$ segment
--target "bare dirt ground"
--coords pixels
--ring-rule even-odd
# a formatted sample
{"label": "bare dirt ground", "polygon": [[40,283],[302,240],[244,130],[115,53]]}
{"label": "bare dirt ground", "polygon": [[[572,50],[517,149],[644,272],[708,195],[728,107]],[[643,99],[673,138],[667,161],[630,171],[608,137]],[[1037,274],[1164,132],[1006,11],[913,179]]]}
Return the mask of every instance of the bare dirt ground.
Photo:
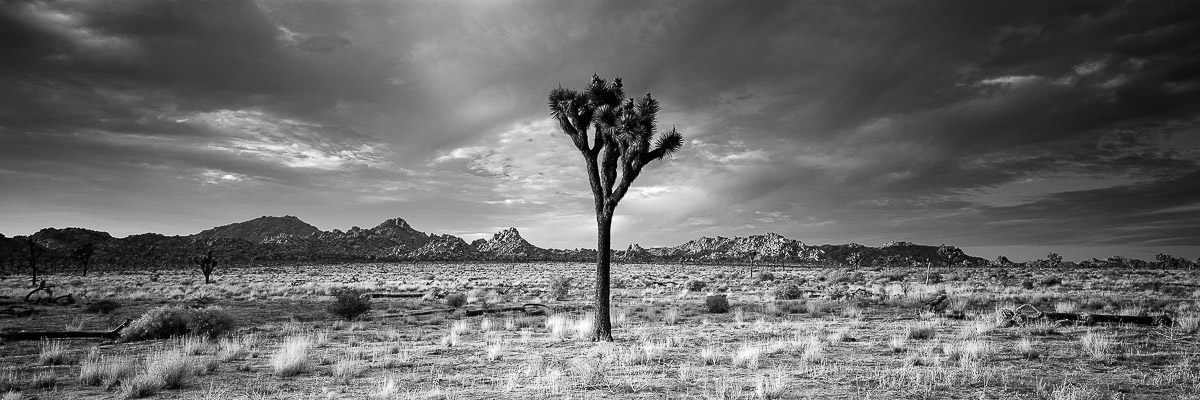
{"label": "bare dirt ground", "polygon": [[[0,318],[2,330],[107,330],[162,305],[219,306],[236,318],[236,328],[215,341],[184,339],[125,342],[96,339],[9,342],[0,345],[0,393],[6,399],[102,399],[140,396],[169,399],[552,398],[733,398],[1200,399],[1200,348],[1196,335],[1200,305],[1196,271],[1170,270],[881,270],[822,268],[759,269],[742,266],[614,265],[614,344],[588,341],[592,265],[575,263],[449,264],[426,263],[219,269],[210,285],[194,270],[45,276],[57,294],[73,293],[80,301],[72,306],[39,306],[42,312],[25,318]],[[435,288],[468,295],[467,309],[543,303],[556,310],[552,315],[530,316],[515,312],[468,317],[463,311],[404,317],[410,311],[448,308],[444,299],[373,299],[373,309],[357,321],[343,321],[326,311],[330,291],[341,286],[376,292],[426,292]],[[1029,303],[1048,311],[1129,315],[1171,314],[1174,326],[1029,324],[1007,327],[997,321],[998,310]],[[127,364],[136,371],[169,354],[180,355],[188,366],[178,386],[141,394],[130,391],[132,377],[110,382],[86,382],[82,369]],[[12,276],[0,282],[0,294],[17,303],[29,290],[27,277]],[[546,299],[548,281],[562,276],[575,278],[563,299]],[[705,296],[715,293],[728,295],[730,312],[709,313]],[[776,300],[777,287],[795,283],[804,293],[800,300]],[[89,313],[87,304],[112,299],[121,306],[110,314]],[[948,297],[941,312],[924,311],[923,304],[941,293]]]}

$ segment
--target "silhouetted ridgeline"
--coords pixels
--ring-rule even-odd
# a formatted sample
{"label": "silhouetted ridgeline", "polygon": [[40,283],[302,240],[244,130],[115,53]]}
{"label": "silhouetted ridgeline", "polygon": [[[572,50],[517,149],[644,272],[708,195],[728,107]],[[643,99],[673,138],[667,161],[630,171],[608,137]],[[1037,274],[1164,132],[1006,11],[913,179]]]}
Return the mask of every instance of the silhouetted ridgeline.
{"label": "silhouetted ridgeline", "polygon": [[[81,254],[90,254],[91,269],[105,270],[191,266],[191,257],[211,249],[224,265],[246,265],[299,262],[472,261],[594,261],[596,250],[584,249],[566,250],[538,248],[522,238],[514,227],[498,232],[490,239],[479,239],[469,243],[457,236],[429,234],[413,229],[404,219],[394,218],[369,229],[355,227],[347,231],[323,231],[293,216],[265,217],[214,228],[189,236],[167,236],[151,233],[115,238],[107,233],[79,228],[45,228],[30,237],[45,250],[38,262],[39,268],[48,271],[78,268]],[[956,247],[919,245],[906,242],[893,242],[878,248],[854,244],[812,246],[771,233],[744,237],[703,237],[675,247],[643,248],[635,244],[623,251],[614,251],[614,259],[626,262],[819,264],[872,267],[951,266],[973,267],[1008,263],[1006,258],[992,262],[968,255]],[[28,265],[27,237],[10,238],[0,235],[0,269],[11,273]],[[1087,266],[1130,267],[1190,267],[1196,263],[1184,259],[1161,255],[1155,262],[1115,257],[1084,262]],[[1030,264],[1047,267],[1071,266],[1049,257]],[[80,251],[91,245],[91,252]]]}

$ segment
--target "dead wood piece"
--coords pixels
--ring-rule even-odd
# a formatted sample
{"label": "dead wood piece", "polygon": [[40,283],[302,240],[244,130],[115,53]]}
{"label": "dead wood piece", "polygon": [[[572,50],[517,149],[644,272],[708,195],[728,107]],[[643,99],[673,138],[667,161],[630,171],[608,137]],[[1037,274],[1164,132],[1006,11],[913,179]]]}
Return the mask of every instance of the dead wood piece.
{"label": "dead wood piece", "polygon": [[1043,312],[1030,304],[1025,304],[1011,310],[1002,310],[1002,316],[1007,320],[1004,326],[1010,326],[1028,323],[1034,320],[1044,319],[1057,323],[1071,323],[1087,325],[1093,325],[1099,323],[1111,323],[1153,326],[1170,326],[1173,321],[1168,315],[1144,316],[1111,315],[1107,314]]}
{"label": "dead wood piece", "polygon": [[366,293],[372,298],[420,298],[426,295],[424,293]]}
{"label": "dead wood piece", "polygon": [[0,309],[0,315],[4,315],[11,316],[15,318],[32,316],[35,313],[40,312],[40,310],[33,308],[24,306],[16,305],[11,305],[4,309]]}
{"label": "dead wood piece", "polygon": [[[545,313],[550,307],[537,303],[531,303],[521,306],[479,309],[463,309],[466,316],[477,316],[494,313],[522,311],[530,315],[540,315]],[[384,318],[410,317],[443,313],[452,313],[458,310],[457,308],[450,308],[446,309],[439,309],[415,311],[406,313],[382,315],[381,317]]]}
{"label": "dead wood piece", "polygon": [[122,330],[131,324],[132,320],[128,319],[123,323],[111,331],[52,331],[10,332],[0,333],[0,340],[10,341],[53,339],[76,338],[87,338],[118,339]]}
{"label": "dead wood piece", "polygon": [[47,297],[54,298],[53,293],[51,289],[54,285],[47,286],[45,280],[41,280],[39,286],[27,294],[24,299],[25,302],[35,302],[41,299],[31,300],[31,297],[38,292],[45,291]]}
{"label": "dead wood piece", "polygon": [[930,300],[926,303],[925,308],[931,311],[935,310],[945,302],[949,297],[945,294],[941,294],[936,297]]}

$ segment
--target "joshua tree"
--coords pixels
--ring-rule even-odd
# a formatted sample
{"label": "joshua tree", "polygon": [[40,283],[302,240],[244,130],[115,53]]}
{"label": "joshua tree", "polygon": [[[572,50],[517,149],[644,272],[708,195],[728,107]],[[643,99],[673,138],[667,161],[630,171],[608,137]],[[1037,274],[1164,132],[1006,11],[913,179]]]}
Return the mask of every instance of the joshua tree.
{"label": "joshua tree", "polygon": [[93,255],[95,251],[95,247],[94,243],[86,243],[72,251],[71,257],[82,266],[82,275],[87,276],[90,259]]}
{"label": "joshua tree", "polygon": [[29,264],[31,268],[31,285],[37,286],[37,259],[45,252],[45,248],[40,245],[31,237],[27,237],[25,243],[27,248]]}
{"label": "joshua tree", "polygon": [[[611,226],[615,208],[646,165],[681,149],[684,137],[673,128],[652,142],[656,133],[656,118],[660,105],[648,94],[637,100],[624,97],[621,79],[617,78],[610,83],[594,74],[589,86],[581,92],[560,87],[549,93],[549,105],[552,117],[570,138],[583,156],[593,197],[598,230],[596,273],[594,340],[612,341],[609,311],[610,297]],[[594,127],[594,137],[589,137],[588,131]]]}
{"label": "joshua tree", "polygon": [[216,266],[218,265],[218,261],[212,257],[213,250],[209,249],[204,256],[197,255],[193,257],[193,261],[200,269],[205,279],[205,284],[211,283],[210,277]]}

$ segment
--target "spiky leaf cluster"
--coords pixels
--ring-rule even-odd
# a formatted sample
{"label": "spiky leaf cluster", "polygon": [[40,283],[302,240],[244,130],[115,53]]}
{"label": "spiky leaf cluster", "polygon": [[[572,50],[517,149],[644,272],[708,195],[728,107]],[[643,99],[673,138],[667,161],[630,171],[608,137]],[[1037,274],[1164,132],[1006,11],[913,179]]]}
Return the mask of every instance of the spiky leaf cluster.
{"label": "spiky leaf cluster", "polygon": [[626,98],[621,79],[616,77],[611,83],[594,74],[586,90],[578,91],[560,87],[551,91],[548,101],[552,116],[559,124],[564,133],[570,137],[587,162],[593,192],[597,194],[597,207],[615,207],[646,164],[668,156],[683,147],[683,136],[675,129],[659,134],[657,127],[657,114],[660,109],[659,103],[648,94],[638,99]]}

